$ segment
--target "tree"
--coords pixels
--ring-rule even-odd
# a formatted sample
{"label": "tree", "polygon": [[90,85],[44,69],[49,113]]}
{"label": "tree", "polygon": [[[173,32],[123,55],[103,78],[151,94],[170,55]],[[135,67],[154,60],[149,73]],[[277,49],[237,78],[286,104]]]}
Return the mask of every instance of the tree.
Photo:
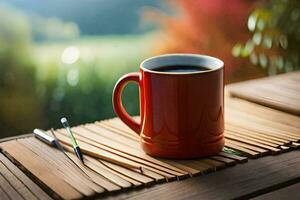
{"label": "tree", "polygon": [[36,125],[40,124],[44,121],[41,116],[41,110],[39,104],[37,103],[34,85],[35,79],[35,71],[30,56],[30,43],[31,39],[30,32],[30,26],[26,17],[17,11],[7,7],[1,6],[0,9],[0,66],[0,136],[7,136],[8,134],[27,131],[31,131],[30,129]]}
{"label": "tree", "polygon": [[249,58],[253,64],[261,67],[269,75],[296,70],[300,68],[300,1],[296,0],[269,0],[271,1],[266,1],[251,13],[248,19],[248,28],[252,35],[245,44],[241,43],[236,44],[233,50],[233,54],[238,57]]}
{"label": "tree", "polygon": [[[260,71],[255,68],[247,68],[248,62],[242,59],[238,59],[231,55],[231,51],[236,42],[246,40],[248,36],[246,24],[247,17],[253,8],[255,1],[245,0],[177,0],[169,3],[172,15],[168,15],[161,11],[155,10],[147,10],[144,15],[146,19],[150,19],[160,26],[162,31],[155,45],[155,54],[168,53],[195,53],[211,55],[222,59],[225,63],[225,70],[227,82],[241,79],[241,73],[245,74],[248,79],[261,74]],[[235,75],[236,79],[232,76]]]}

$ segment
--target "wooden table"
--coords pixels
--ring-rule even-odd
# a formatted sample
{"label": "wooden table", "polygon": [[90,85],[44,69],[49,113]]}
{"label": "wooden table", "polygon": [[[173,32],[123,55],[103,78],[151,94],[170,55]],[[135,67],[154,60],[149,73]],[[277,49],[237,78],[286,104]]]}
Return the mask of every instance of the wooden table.
{"label": "wooden table", "polygon": [[[261,122],[264,113],[257,119],[254,112],[249,114],[253,105],[260,109],[265,110],[265,107],[237,100],[231,102],[227,102],[228,108],[234,108],[237,105],[246,105],[249,113],[237,112],[233,109],[232,112],[227,112],[228,118],[249,120],[254,119],[250,123],[267,124],[276,136],[276,130],[290,130],[291,132],[286,134],[287,139],[291,139],[291,142],[282,144],[273,148],[269,146],[265,147],[260,142],[260,146],[249,146],[250,142],[247,148],[253,148],[253,152],[245,150],[249,158],[247,163],[237,164],[233,166],[228,162],[224,170],[223,167],[213,170],[208,170],[195,174],[195,177],[189,178],[186,176],[181,176],[184,180],[152,184],[146,187],[140,186],[133,188],[123,188],[122,190],[112,189],[111,192],[103,192],[101,187],[94,187],[101,196],[94,195],[93,198],[97,197],[105,199],[247,199],[251,198],[256,199],[300,199],[300,152],[299,147],[300,135],[298,122],[300,118],[292,115],[283,115],[272,109],[266,108],[269,113],[266,117],[268,120]],[[72,192],[73,189],[64,182],[58,182],[50,177],[48,177],[48,183],[52,184],[53,188],[58,188],[58,193],[54,192],[41,180],[37,178],[40,174],[34,174],[28,169],[24,169],[23,165],[14,159],[6,152],[0,152],[0,199],[45,199],[60,198],[59,193],[62,194],[67,191],[60,185],[64,185],[69,187],[68,194],[64,197],[75,198],[80,197],[75,195],[78,191],[89,192],[88,188]],[[294,110],[289,103],[290,98],[280,98],[281,102],[274,104],[273,100],[267,99],[271,102],[270,107],[277,108],[293,114],[297,114],[299,109],[298,106]],[[108,120],[101,125],[115,131],[114,134],[118,133],[118,127],[125,131],[125,126],[115,120],[111,121]],[[299,98],[300,92],[297,93],[299,86],[288,85],[290,92],[286,94],[292,98],[293,105],[296,106],[299,104],[294,100]],[[233,132],[232,134],[229,127],[226,137],[229,142],[228,145],[234,148],[237,144],[243,145],[243,137],[239,143]],[[281,118],[286,123],[290,123],[289,119],[295,119],[294,123],[295,127],[276,124],[270,121],[270,113],[274,113],[274,121],[281,119],[280,116],[288,116]],[[7,141],[11,141],[22,138],[30,138],[33,136],[29,134],[11,138],[0,139],[0,146]],[[232,88],[234,96],[239,96],[240,85],[232,85],[228,89]],[[293,81],[299,80],[299,73],[294,73],[282,78],[287,78],[292,77]],[[42,164],[27,162],[32,166],[43,171]],[[255,100],[256,104],[260,102],[267,107],[269,102],[262,101],[261,98]],[[249,133],[245,133],[244,138],[250,137]],[[275,137],[281,138],[286,136],[281,134]],[[134,140],[128,140],[128,136],[127,140],[135,145]],[[247,98],[246,93],[240,96]],[[135,139],[133,135],[129,135],[131,139]],[[47,173],[43,172],[43,177],[47,176]],[[253,82],[250,82],[251,87],[254,87]],[[259,153],[254,151],[265,150]],[[14,145],[9,148],[14,150]],[[23,164],[27,160],[23,158]],[[78,129],[83,130],[82,126]],[[253,127],[245,126],[250,129]],[[256,92],[256,89],[250,92]],[[275,114],[278,118],[275,120]],[[229,120],[229,126],[232,121]],[[263,131],[265,127],[261,126]],[[283,81],[282,85],[286,85]],[[21,154],[18,158],[22,158]],[[284,106],[287,103],[288,107]],[[274,89],[272,85],[271,90]]]}
{"label": "wooden table", "polygon": [[111,199],[247,199],[251,198],[262,199],[300,199],[300,152],[298,150],[275,156],[269,156],[255,160],[249,160],[248,163],[225,169],[205,175],[177,182],[173,182],[160,185],[156,185],[152,187],[113,196]]}
{"label": "wooden table", "polygon": [[[298,150],[274,156],[267,156],[259,159],[251,160],[244,164],[228,168],[212,173],[179,181],[154,185],[149,187],[122,192],[101,196],[101,199],[174,199],[247,199],[251,198],[258,199],[284,199],[293,200],[300,199],[300,150]],[[44,196],[44,199],[52,199],[45,193],[44,193],[40,186],[30,179],[12,163],[9,163],[12,171],[18,170],[18,177],[25,182],[31,181],[31,189],[34,189],[35,194],[40,197]],[[5,199],[3,195],[3,191],[0,190],[0,199]],[[0,175],[0,182],[3,186],[4,183]]]}

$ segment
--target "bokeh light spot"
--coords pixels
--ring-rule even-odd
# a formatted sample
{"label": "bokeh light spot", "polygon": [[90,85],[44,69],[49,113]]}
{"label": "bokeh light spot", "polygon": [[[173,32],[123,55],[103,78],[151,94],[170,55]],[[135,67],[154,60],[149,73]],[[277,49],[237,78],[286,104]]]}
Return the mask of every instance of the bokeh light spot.
{"label": "bokeh light spot", "polygon": [[72,64],[76,62],[80,57],[80,52],[78,48],[74,46],[70,46],[66,48],[65,48],[61,56],[61,59],[63,63],[68,64]]}
{"label": "bokeh light spot", "polygon": [[79,80],[79,73],[78,69],[72,69],[68,71],[67,76],[67,81],[70,86],[76,86]]}

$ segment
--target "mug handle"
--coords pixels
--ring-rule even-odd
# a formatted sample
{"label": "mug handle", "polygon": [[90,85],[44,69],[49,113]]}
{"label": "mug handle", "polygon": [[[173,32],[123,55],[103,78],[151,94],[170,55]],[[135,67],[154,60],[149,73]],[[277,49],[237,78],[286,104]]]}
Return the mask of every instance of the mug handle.
{"label": "mug handle", "polygon": [[123,89],[124,89],[127,84],[132,81],[138,83],[139,85],[139,81],[140,73],[138,72],[132,72],[134,73],[129,73],[121,77],[116,84],[114,88],[112,101],[114,110],[115,112],[122,121],[134,131],[139,135],[141,130],[141,124],[135,121],[126,111],[122,103],[122,97],[121,99]]}

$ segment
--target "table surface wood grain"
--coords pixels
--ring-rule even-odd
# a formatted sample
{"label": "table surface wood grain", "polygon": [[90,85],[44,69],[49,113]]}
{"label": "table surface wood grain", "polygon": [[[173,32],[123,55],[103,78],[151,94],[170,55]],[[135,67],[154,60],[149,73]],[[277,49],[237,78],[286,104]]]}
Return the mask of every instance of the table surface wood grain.
{"label": "table surface wood grain", "polygon": [[300,169],[300,149],[283,154],[273,156],[269,156],[254,160],[250,160],[244,164],[229,168],[202,176],[192,178],[177,182],[173,182],[159,185],[155,185],[152,187],[120,194],[108,197],[108,199],[191,199],[247,199],[256,197],[261,199],[266,198],[272,199],[273,195],[282,199],[299,199]]}
{"label": "table surface wood grain", "polygon": [[[300,150],[298,149],[283,154],[267,156],[259,159],[251,159],[246,163],[227,168],[219,171],[174,182],[159,184],[144,188],[138,188],[124,192],[119,192],[103,196],[100,198],[111,199],[247,199],[251,198],[260,199],[299,199],[300,173]],[[2,187],[6,187],[5,190],[10,186],[4,178],[1,178],[3,183]],[[0,193],[4,200],[6,197],[1,188]],[[27,176],[20,171],[18,176],[24,177]],[[21,136],[22,137],[27,137],[31,135]],[[12,193],[10,197],[15,197]]]}

